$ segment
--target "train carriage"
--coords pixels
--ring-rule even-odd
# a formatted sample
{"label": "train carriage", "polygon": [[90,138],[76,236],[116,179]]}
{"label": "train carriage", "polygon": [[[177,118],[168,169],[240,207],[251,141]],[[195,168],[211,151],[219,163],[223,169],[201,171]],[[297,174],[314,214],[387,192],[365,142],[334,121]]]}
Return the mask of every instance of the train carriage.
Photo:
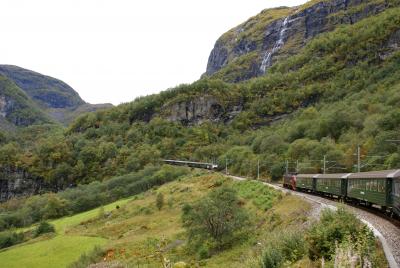
{"label": "train carriage", "polygon": [[296,180],[295,182],[296,188],[306,191],[314,191],[315,187],[315,178],[319,176],[318,174],[299,174],[296,176]]}
{"label": "train carriage", "polygon": [[392,178],[391,200],[393,211],[395,214],[400,215],[400,170],[393,170],[393,172],[388,175]]}
{"label": "train carriage", "polygon": [[315,187],[315,191],[333,196],[343,197],[346,196],[347,179],[350,174],[351,173],[345,173],[347,174],[342,173],[344,174],[321,174],[317,176],[316,177]]}
{"label": "train carriage", "polygon": [[391,170],[386,170],[384,171],[378,171],[355,173],[351,174],[348,178],[347,197],[354,200],[359,200],[364,201],[367,205],[376,204],[384,208],[391,206],[392,180],[391,174],[395,171]]}

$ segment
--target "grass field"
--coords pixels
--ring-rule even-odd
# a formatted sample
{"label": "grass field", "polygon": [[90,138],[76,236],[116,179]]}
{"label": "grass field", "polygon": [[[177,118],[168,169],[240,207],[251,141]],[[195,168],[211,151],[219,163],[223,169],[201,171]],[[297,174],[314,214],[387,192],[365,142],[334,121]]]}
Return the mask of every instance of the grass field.
{"label": "grass field", "polygon": [[[108,239],[94,236],[66,235],[65,232],[70,228],[81,223],[97,217],[99,213],[99,208],[67,217],[51,221],[55,227],[57,234],[53,237],[43,240],[30,241],[26,243],[18,245],[8,249],[0,251],[0,267],[14,268],[12,267],[21,268],[25,267],[36,268],[44,268],[65,267],[78,258],[83,252],[87,252],[93,249],[97,245],[105,245]],[[105,212],[109,212],[115,210],[117,206],[122,206],[134,198],[128,198],[114,202],[103,207]],[[25,231],[34,227],[20,229]]]}
{"label": "grass field", "polygon": [[[55,226],[57,232],[64,233],[67,228],[96,217],[97,217],[99,213],[99,208],[97,208],[86,212],[80,213],[70,217],[65,217],[49,222]],[[134,198],[125,198],[127,199],[122,199],[104,206],[103,207],[105,212],[108,212],[114,210],[118,206],[120,207],[132,200]]]}
{"label": "grass field", "polygon": [[35,267],[46,268],[65,267],[80,256],[84,252],[88,252],[96,245],[102,245],[106,244],[107,240],[103,238],[78,236],[58,235],[48,240],[40,241],[30,244],[23,244],[2,252],[0,254],[0,267],[14,268]]}

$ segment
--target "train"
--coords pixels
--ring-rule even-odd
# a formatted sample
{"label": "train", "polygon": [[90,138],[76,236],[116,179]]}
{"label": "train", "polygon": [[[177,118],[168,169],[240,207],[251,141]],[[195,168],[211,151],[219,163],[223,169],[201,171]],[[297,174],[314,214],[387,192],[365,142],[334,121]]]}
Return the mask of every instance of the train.
{"label": "train", "polygon": [[201,168],[206,169],[213,170],[218,168],[218,165],[213,163],[197,162],[190,161],[174,160],[163,160],[164,163],[171,165],[186,166],[194,168]]}
{"label": "train", "polygon": [[370,207],[374,206],[379,208],[383,211],[400,217],[400,169],[394,170],[387,170],[366,172],[352,173],[322,174],[285,174],[283,178],[283,186],[289,189],[307,192],[339,199],[344,202],[354,203],[358,205],[364,205]]}

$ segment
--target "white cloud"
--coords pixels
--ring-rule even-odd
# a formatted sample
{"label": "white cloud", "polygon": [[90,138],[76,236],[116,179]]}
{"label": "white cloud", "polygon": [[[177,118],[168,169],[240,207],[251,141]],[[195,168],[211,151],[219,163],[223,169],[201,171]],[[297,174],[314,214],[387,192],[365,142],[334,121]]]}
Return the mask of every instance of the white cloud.
{"label": "white cloud", "polygon": [[116,104],[133,100],[137,96],[153,93],[184,83],[195,81],[205,70],[209,53],[218,37],[226,31],[266,8],[283,5],[290,6],[302,4],[305,0],[268,1],[250,0],[246,1],[210,0],[197,1],[179,0],[151,0],[147,1],[117,0],[3,0],[0,21],[2,28],[2,42],[0,42],[0,62],[4,64],[13,64],[61,79],[77,90],[83,99],[92,103],[110,102]]}

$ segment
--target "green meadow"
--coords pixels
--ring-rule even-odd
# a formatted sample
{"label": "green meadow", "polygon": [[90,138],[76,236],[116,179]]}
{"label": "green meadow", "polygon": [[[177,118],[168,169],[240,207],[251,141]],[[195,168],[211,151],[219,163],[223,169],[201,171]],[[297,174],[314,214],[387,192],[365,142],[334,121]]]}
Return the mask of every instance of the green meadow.
{"label": "green meadow", "polygon": [[[70,263],[79,258],[82,253],[92,250],[96,245],[100,246],[106,244],[107,239],[99,237],[72,235],[64,234],[68,228],[78,225],[82,222],[95,218],[99,213],[99,207],[98,208],[72,216],[55,220],[50,222],[55,226],[56,231],[56,235],[44,240],[40,239],[31,241],[0,251],[1,267],[14,268],[21,268],[25,267],[36,268],[42,268],[67,267]],[[103,207],[105,212],[114,210],[118,206],[122,206],[133,198],[128,198],[114,202]],[[33,227],[20,229],[24,231]]]}

